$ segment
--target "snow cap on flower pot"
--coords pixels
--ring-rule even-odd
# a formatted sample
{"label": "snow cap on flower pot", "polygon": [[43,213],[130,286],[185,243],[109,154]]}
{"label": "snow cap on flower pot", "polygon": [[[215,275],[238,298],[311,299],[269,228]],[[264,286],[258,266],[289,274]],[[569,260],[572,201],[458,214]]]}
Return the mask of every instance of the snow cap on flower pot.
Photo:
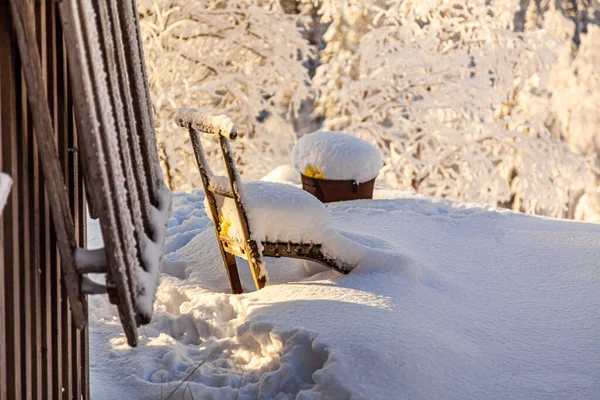
{"label": "snow cap on flower pot", "polygon": [[296,144],[292,152],[293,165],[300,172],[302,177],[303,189],[311,193],[324,202],[372,198],[374,182],[383,164],[380,151],[374,146],[367,142],[352,135],[340,132],[316,132],[303,136]]}

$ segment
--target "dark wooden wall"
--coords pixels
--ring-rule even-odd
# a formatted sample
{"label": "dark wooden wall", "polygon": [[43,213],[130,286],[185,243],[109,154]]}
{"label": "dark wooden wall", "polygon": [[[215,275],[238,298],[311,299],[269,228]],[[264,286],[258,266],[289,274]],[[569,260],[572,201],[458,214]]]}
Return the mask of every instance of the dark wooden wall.
{"label": "dark wooden wall", "polygon": [[[44,182],[34,137],[23,76],[21,71],[17,44],[12,25],[9,0],[0,0],[0,170],[13,178],[13,188],[0,222],[0,400],[13,399],[89,399],[88,364],[88,329],[80,331],[73,328],[66,293],[61,281],[60,263],[49,211],[44,192]],[[35,0],[36,30],[57,146],[62,164],[80,247],[84,247],[86,218],[84,192],[78,166],[77,139],[75,131],[71,95],[68,82],[66,56],[62,38],[57,3],[53,0]]]}

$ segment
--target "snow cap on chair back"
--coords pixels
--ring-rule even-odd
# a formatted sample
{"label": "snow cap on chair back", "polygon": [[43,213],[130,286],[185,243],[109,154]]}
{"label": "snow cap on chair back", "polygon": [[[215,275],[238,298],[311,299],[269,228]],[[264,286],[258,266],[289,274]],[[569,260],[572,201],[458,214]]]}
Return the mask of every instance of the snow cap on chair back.
{"label": "snow cap on chair back", "polygon": [[193,108],[179,108],[176,113],[175,120],[176,124],[181,127],[192,128],[198,131],[207,133],[220,135],[232,140],[237,137],[237,127],[233,119],[223,114],[217,115],[210,112]]}

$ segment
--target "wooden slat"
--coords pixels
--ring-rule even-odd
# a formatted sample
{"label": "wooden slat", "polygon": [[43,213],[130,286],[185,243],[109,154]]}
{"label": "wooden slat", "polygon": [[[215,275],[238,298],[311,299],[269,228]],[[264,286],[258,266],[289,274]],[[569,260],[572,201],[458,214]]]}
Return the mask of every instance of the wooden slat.
{"label": "wooden slat", "polygon": [[139,18],[136,6],[136,0],[118,0],[116,2],[121,20],[119,24],[123,27],[124,39],[124,53],[128,55],[125,59],[131,94],[134,100],[133,107],[135,118],[139,125],[137,130],[140,140],[141,152],[147,156],[143,162],[151,203],[156,207],[158,190],[155,167],[159,163],[155,130],[149,88],[143,51],[141,33],[139,23]]}
{"label": "wooden slat", "polygon": [[[43,252],[43,235],[42,231],[44,215],[44,197],[43,174],[39,157],[37,143],[33,140],[35,135],[31,134],[32,150],[31,154],[33,175],[32,210],[32,218],[30,218],[32,225],[32,246],[33,254],[31,275],[32,279],[31,303],[34,311],[32,318],[32,373],[32,394],[34,399],[44,399],[43,390],[42,335],[41,281],[41,262],[44,258]],[[45,0],[38,0],[35,5],[37,42],[40,53],[43,75],[47,76],[47,42],[46,11]],[[43,80],[46,92],[47,92],[47,80]]]}
{"label": "wooden slat", "polygon": [[[53,383],[52,392],[52,397],[57,399],[61,398],[64,385],[63,380],[63,361],[64,357],[62,345],[63,328],[62,321],[66,317],[63,312],[62,307],[62,289],[60,259],[57,249],[56,242],[52,241],[50,251],[48,255],[51,259],[51,292],[53,312],[52,329],[52,345],[53,353],[52,378]],[[54,227],[51,223],[50,235],[53,239],[56,235]]]}
{"label": "wooden slat", "polygon": [[[42,376],[43,394],[44,398],[52,398],[54,385],[53,353],[53,316],[54,318],[52,267],[56,268],[51,256],[51,252],[55,247],[51,241],[51,227],[50,214],[43,179],[40,179],[40,199],[44,205],[40,209],[40,236],[39,240],[42,272],[41,279],[42,283],[41,296],[42,308],[40,313],[42,317],[42,330],[43,334],[41,363],[43,372]],[[56,63],[56,49],[59,44],[57,43],[55,6],[52,1],[45,2],[47,23],[46,46],[47,52],[46,69],[47,99],[53,123],[53,129],[56,135],[58,123],[57,104]]]}
{"label": "wooden slat", "polygon": [[[84,232],[81,232],[82,226],[82,220],[86,220],[80,213],[83,207],[80,207],[81,181],[78,168],[78,152],[77,133],[75,127],[75,118],[73,112],[72,107],[68,107],[70,124],[69,129],[70,134],[67,137],[67,166],[69,178],[69,186],[71,189],[69,193],[70,206],[73,213],[74,225],[77,247],[84,247],[86,242],[81,239]],[[87,313],[86,315],[86,323],[81,330],[71,329],[72,339],[71,338],[72,350],[72,376],[71,378],[74,398],[80,399],[83,391],[82,384],[82,369],[83,363],[81,357],[82,352],[81,331],[87,329]],[[65,61],[65,83],[69,97],[73,97],[68,83],[68,65]],[[69,99],[68,104],[73,103]]]}
{"label": "wooden slat", "polygon": [[222,243],[225,251],[246,260],[247,256],[248,258],[248,253],[247,253],[244,245],[237,243],[229,238],[224,236],[219,236],[219,239]]}
{"label": "wooden slat", "polygon": [[[55,312],[58,316],[54,323],[54,329],[56,336],[54,347],[58,362],[53,365],[53,377],[55,384],[53,398],[59,399],[64,398],[65,392],[69,390],[69,379],[64,378],[70,376],[69,359],[70,351],[64,346],[69,344],[68,320],[69,316],[67,308],[62,299],[65,293],[63,285],[61,260],[57,244],[53,244],[52,248],[53,264],[57,267],[53,268],[53,297]],[[63,148],[67,145],[65,138],[68,134],[67,108],[68,108],[64,67],[66,54],[62,43],[57,43],[56,51],[56,73],[55,78],[56,92],[56,113],[57,123],[54,130],[56,151],[60,161],[61,174],[64,174],[66,149]],[[54,238],[57,233],[53,223],[51,231]],[[68,185],[68,174],[64,178],[65,185]]]}
{"label": "wooden slat", "polygon": [[[69,105],[71,95],[68,83],[68,75],[66,57],[66,49],[62,48],[58,53],[61,55],[59,72],[57,76],[57,85],[60,89],[59,96],[59,107],[60,118],[62,122],[57,133],[58,155],[60,160],[61,172],[64,179],[65,186],[69,188],[73,187],[72,173],[69,162],[70,156],[69,148],[70,144],[70,134],[73,130],[72,117]],[[73,353],[75,352],[72,331],[71,314],[71,310],[66,302],[61,302],[61,310],[63,317],[61,321],[62,325],[61,329],[62,333],[61,339],[62,343],[62,387],[65,389],[61,392],[64,400],[75,398],[75,390],[73,379]],[[62,298],[68,295],[68,289],[64,277],[64,269],[60,269],[63,277],[61,281]],[[68,191],[66,196],[69,209],[72,210],[72,191]],[[76,248],[76,238],[75,225],[72,225],[73,238]],[[65,261],[61,258],[61,264]]]}
{"label": "wooden slat", "polygon": [[234,197],[233,193],[232,193],[228,191],[223,191],[217,188],[212,187],[208,187],[208,190],[213,193],[221,196],[233,199]]}
{"label": "wooden slat", "polygon": [[[27,95],[25,79],[22,75],[18,93],[21,105],[18,109],[20,133],[20,138],[17,152],[21,169],[22,178],[18,187],[18,197],[21,203],[21,211],[19,215],[19,233],[22,245],[22,249],[19,255],[21,268],[20,285],[20,310],[31,310],[31,272],[32,268],[31,239],[31,209],[32,197],[30,191],[32,184],[33,172],[31,167],[32,159],[32,149],[33,129],[28,111]],[[32,345],[31,328],[32,312],[22,312],[21,321],[21,351],[23,359],[21,364],[22,370],[23,387],[22,398],[31,400],[32,372]]]}
{"label": "wooden slat", "polygon": [[322,251],[322,247],[320,244],[304,243],[276,242],[268,242],[262,242],[263,248],[263,255],[266,257],[273,257],[277,258],[282,257],[308,260],[316,262],[343,274],[348,274],[353,268],[353,266],[344,264],[335,259],[325,256]]}
{"label": "wooden slat", "polygon": [[[80,152],[73,154],[72,168],[77,171],[75,179],[77,183],[74,191],[76,195],[75,204],[73,208],[74,212],[74,218],[76,222],[76,228],[78,243],[78,247],[87,247],[87,224],[86,201],[86,193],[84,185],[84,178],[81,172],[81,166],[82,160]],[[77,362],[78,368],[76,372],[77,373],[79,389],[78,398],[90,399],[89,386],[89,366],[88,335],[89,327],[87,322],[83,329],[75,331],[79,339],[78,347]],[[80,149],[79,140],[79,132],[75,128],[74,141],[73,145]]]}

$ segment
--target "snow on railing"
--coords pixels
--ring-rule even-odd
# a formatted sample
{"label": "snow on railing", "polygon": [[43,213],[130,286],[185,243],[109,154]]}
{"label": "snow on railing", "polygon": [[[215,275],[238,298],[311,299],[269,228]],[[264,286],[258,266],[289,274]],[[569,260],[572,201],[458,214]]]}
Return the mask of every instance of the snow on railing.
{"label": "snow on railing", "polygon": [[163,178],[162,171],[159,165],[155,165],[156,184],[159,187],[157,195],[158,199],[158,206],[151,208],[151,217],[150,222],[154,236],[152,237],[146,237],[142,253],[143,266],[138,266],[137,271],[137,276],[138,292],[136,301],[137,311],[144,315],[151,316],[153,312],[153,306],[158,286],[162,260],[165,252],[166,227],[171,214],[172,204],[172,193],[165,184]]}

